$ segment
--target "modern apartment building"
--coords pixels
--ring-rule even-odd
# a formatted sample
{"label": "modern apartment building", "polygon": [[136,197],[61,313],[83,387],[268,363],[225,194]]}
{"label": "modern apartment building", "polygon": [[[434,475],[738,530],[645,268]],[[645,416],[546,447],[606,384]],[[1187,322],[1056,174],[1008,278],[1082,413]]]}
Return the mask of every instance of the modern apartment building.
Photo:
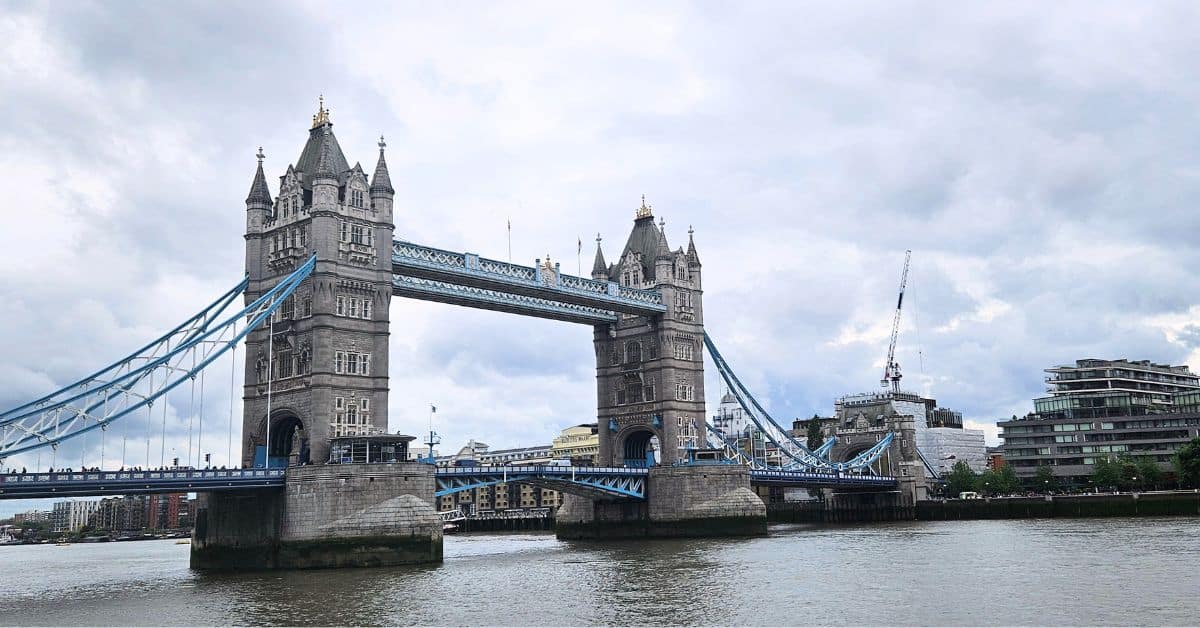
{"label": "modern apartment building", "polygon": [[1200,379],[1185,366],[1170,366],[1144,361],[1081,359],[1072,366],[1058,366],[1046,370],[1049,396],[1034,399],[1034,413],[1000,422],[1003,458],[1022,477],[1032,477],[1039,466],[1048,466],[1066,483],[1083,486],[1090,480],[1096,461],[1124,455],[1154,460],[1163,471],[1171,472],[1174,452],[1183,444],[1200,435]]}
{"label": "modern apartment building", "polygon": [[53,532],[73,532],[79,530],[89,523],[89,519],[99,506],[99,500],[67,500],[54,503],[50,518],[50,527]]}

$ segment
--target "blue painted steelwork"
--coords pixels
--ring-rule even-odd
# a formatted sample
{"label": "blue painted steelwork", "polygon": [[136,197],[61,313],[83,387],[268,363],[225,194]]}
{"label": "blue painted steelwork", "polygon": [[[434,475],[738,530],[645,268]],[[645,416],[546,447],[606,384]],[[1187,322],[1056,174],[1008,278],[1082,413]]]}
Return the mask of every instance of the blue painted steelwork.
{"label": "blue painted steelwork", "polygon": [[940,475],[931,464],[920,449],[915,447],[917,455],[932,478],[936,481],[941,481],[942,479]]}
{"label": "blue painted steelwork", "polygon": [[489,467],[467,467],[439,468],[436,473],[437,488],[436,497],[503,483],[520,483],[541,486],[555,490],[597,498],[610,498],[615,497],[644,499],[648,468],[612,467],[522,466],[493,466]]}
{"label": "blue painted steelwork", "polygon": [[177,347],[200,332],[230,303],[241,295],[248,285],[249,279],[245,278],[230,290],[178,326],[118,361],[97,371],[50,394],[0,413],[0,426],[7,425],[49,407],[70,403],[87,396],[87,386],[93,382],[104,383],[126,374],[136,360],[155,355],[169,349],[173,341]]}
{"label": "blue painted steelwork", "polygon": [[17,499],[144,494],[176,492],[201,492],[279,488],[284,486],[285,469],[243,469],[225,470],[207,469],[201,470],[140,471],[105,471],[97,472],[0,474],[0,499]]}
{"label": "blue painted steelwork", "polygon": [[790,470],[751,469],[751,483],[759,485],[777,485],[810,488],[837,488],[870,487],[885,489],[894,489],[899,485],[895,477],[854,473],[844,471],[822,472]]}
{"label": "blue painted steelwork", "polygon": [[665,313],[666,308],[659,291],[625,287],[611,281],[600,281],[563,274],[556,269],[548,270],[539,266],[527,267],[489,259],[470,253],[454,252],[397,240],[393,244],[393,274],[416,279],[422,279],[509,295],[531,297],[557,303],[581,306],[593,310],[649,316]]}
{"label": "blue painted steelwork", "polygon": [[241,341],[243,337],[266,320],[315,268],[315,255],[248,306],[214,324],[247,287],[245,280],[181,326],[147,346],[154,352],[148,356],[137,352],[83,380],[5,413],[0,428],[0,463],[5,457],[45,447],[57,447],[59,443],[107,426],[141,408],[152,406],[154,401],[176,387],[195,378],[199,372]]}
{"label": "blue painted steelwork", "polygon": [[823,442],[824,443],[812,452],[815,454],[827,458],[829,453],[838,440],[836,436],[832,436]]}
{"label": "blue painted steelwork", "polygon": [[614,312],[541,298],[403,275],[393,275],[393,293],[398,296],[492,310],[589,325],[609,324],[617,322],[619,315]]}
{"label": "blue painted steelwork", "polygon": [[785,466],[806,469],[830,469],[840,471],[856,470],[867,468],[877,460],[891,443],[893,438],[890,433],[869,449],[847,462],[832,462],[822,455],[818,455],[796,440],[771,417],[741,382],[717,349],[710,336],[705,332],[704,343],[727,386],[751,420],[781,453],[792,459],[793,463]]}

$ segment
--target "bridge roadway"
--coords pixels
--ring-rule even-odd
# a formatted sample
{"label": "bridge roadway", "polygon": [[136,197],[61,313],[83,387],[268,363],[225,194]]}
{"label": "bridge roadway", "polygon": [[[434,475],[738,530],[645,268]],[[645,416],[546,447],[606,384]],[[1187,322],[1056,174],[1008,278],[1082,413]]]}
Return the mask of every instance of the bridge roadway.
{"label": "bridge roadway", "polygon": [[[286,469],[259,469],[71,472],[0,474],[0,499],[17,499],[109,496],[177,492],[203,492],[248,490],[284,487]],[[610,467],[502,466],[498,467],[458,467],[437,469],[437,496],[503,483],[520,482],[592,497],[644,499],[648,470],[644,468]],[[897,486],[896,478],[838,472],[830,473],[772,470],[751,470],[751,484],[816,488],[873,489],[894,490]]]}

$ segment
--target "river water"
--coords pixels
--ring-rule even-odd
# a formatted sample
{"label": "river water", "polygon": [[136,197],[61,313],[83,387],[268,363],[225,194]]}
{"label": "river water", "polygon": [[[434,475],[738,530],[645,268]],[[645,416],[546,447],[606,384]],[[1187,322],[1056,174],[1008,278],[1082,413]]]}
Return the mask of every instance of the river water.
{"label": "river water", "polygon": [[624,542],[561,542],[548,534],[447,536],[444,564],[429,567],[302,571],[212,575],[188,570],[188,546],[169,541],[0,547],[0,624],[109,625],[343,624],[532,625],[662,624],[745,625],[845,624],[858,625],[1193,625],[1200,622],[1200,518],[922,522],[844,526],[773,526],[768,538],[729,540],[675,540]]}

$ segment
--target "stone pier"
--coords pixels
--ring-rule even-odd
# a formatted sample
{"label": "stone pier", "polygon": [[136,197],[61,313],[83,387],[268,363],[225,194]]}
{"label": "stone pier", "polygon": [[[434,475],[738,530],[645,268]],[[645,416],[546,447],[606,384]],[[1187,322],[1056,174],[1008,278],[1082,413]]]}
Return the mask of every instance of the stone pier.
{"label": "stone pier", "polygon": [[620,538],[758,536],[767,534],[766,507],[750,487],[749,468],[732,465],[696,465],[651,468],[649,473],[646,500],[594,500],[572,495],[563,495],[564,501],[556,515],[556,535],[563,539],[616,539]]}
{"label": "stone pier", "polygon": [[438,562],[442,561],[442,524],[432,503],[435,490],[434,466],[416,463],[391,463],[300,466],[288,468],[285,490],[230,494],[218,493],[200,494],[192,543],[191,566],[198,569],[273,569],[384,566]]}

